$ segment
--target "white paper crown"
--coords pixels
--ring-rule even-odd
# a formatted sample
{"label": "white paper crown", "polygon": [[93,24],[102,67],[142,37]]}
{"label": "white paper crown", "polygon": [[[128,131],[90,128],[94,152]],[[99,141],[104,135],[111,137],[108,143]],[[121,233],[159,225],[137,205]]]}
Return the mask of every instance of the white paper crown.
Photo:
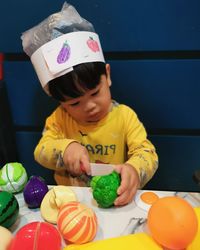
{"label": "white paper crown", "polygon": [[35,51],[31,57],[31,61],[34,67],[41,84],[44,89],[49,81],[65,74],[73,70],[73,66],[83,63],[90,62],[105,62],[103,54],[98,35],[96,33],[84,31],[74,32],[65,34],[45,44]]}

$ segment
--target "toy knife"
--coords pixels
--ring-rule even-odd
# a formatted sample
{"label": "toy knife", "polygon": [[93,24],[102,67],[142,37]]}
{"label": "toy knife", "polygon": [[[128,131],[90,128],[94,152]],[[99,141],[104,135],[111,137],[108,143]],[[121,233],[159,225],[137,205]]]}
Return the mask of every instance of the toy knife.
{"label": "toy knife", "polygon": [[91,176],[98,176],[111,174],[114,170],[114,165],[110,164],[93,163],[92,163],[90,163],[91,171]]}
{"label": "toy knife", "polygon": [[[110,164],[98,163],[90,163],[91,171],[90,177],[91,176],[99,176],[111,174],[114,170],[114,165]],[[85,170],[82,164],[80,165],[82,166],[80,166],[83,172],[85,172]]]}

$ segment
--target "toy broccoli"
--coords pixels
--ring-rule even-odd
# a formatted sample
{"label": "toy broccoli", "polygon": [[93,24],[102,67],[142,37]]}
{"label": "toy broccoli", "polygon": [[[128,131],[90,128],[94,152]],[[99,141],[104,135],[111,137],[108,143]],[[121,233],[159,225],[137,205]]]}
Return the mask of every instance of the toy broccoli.
{"label": "toy broccoli", "polygon": [[118,195],[117,194],[117,190],[120,185],[121,179],[119,174],[114,171],[111,174],[103,176],[97,176],[93,177],[90,183],[93,193],[93,198],[96,200],[100,207],[107,208],[112,206],[114,202]]}

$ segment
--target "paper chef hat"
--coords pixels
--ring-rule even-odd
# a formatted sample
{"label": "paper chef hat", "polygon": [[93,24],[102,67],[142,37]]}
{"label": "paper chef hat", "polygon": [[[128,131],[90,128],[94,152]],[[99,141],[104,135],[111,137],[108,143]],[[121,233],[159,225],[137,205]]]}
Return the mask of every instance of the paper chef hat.
{"label": "paper chef hat", "polygon": [[101,46],[98,35],[95,32],[91,23],[81,17],[72,5],[66,4],[65,2],[61,11],[50,16],[38,25],[25,32],[21,37],[24,51],[30,56],[31,60],[41,84],[45,91],[48,93],[48,82],[51,80],[68,73],[73,70],[73,66],[83,63],[90,62],[105,62]]}
{"label": "paper chef hat", "polygon": [[41,47],[31,56],[31,60],[43,88],[45,88],[46,84],[51,80],[63,75],[73,70],[73,66],[83,63],[90,62],[105,62],[99,39],[97,34],[92,32],[87,32],[81,31],[79,32],[74,32],[63,35],[45,44]]}

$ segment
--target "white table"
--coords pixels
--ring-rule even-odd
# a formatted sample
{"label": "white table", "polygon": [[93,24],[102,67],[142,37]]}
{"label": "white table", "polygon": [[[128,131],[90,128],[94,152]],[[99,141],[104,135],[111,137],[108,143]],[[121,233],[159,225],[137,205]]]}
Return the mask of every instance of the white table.
{"label": "white table", "polygon": [[[103,209],[104,208],[99,208],[95,200],[93,199],[91,189],[84,187],[70,187],[77,195],[79,201],[87,205],[93,209],[97,216],[98,220],[98,231],[96,236],[94,240],[110,238],[115,237],[122,235],[126,235],[131,233],[145,231],[146,222],[147,214],[148,212],[141,208],[136,205],[135,201],[133,201],[129,204],[125,206],[121,207],[115,207]],[[28,223],[35,221],[43,221],[42,217],[41,217],[39,208],[35,209],[29,209],[25,203],[22,193],[18,193],[20,194],[15,195],[19,203],[20,208],[18,220],[16,222],[11,228],[11,231],[15,234],[19,228]],[[159,197],[168,196],[179,196],[183,198],[189,202],[193,207],[200,206],[200,193],[171,192],[161,191],[151,191],[156,193]],[[142,194],[140,193],[146,190],[139,190],[137,194],[138,195]]]}

